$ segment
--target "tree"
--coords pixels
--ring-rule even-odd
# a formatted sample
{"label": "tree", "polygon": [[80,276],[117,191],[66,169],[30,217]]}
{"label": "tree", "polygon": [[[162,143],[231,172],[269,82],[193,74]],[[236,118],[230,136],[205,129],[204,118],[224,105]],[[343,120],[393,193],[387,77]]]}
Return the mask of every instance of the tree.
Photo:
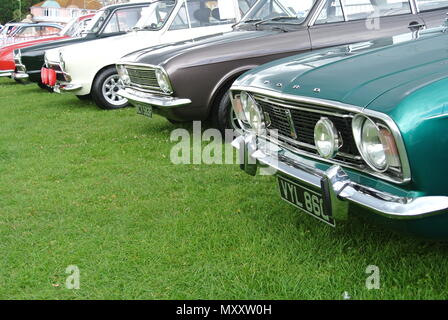
{"label": "tree", "polygon": [[[12,20],[16,20],[17,21],[26,16],[30,12],[29,9],[33,5],[43,1],[41,0],[21,0],[21,6],[19,0],[1,0],[2,4],[1,5],[2,7],[0,11],[0,23],[3,24]],[[21,12],[19,12],[19,7],[21,7]]]}

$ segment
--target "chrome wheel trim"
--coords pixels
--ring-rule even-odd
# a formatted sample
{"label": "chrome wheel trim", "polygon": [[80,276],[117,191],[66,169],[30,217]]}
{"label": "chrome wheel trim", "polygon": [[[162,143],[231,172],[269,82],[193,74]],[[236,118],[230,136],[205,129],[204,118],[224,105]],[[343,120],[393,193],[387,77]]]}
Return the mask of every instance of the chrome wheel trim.
{"label": "chrome wheel trim", "polygon": [[126,104],[128,101],[124,98],[117,95],[117,93],[122,87],[119,83],[119,78],[118,74],[116,74],[109,76],[104,82],[102,88],[102,94],[106,101],[112,105],[115,106],[120,106]]}

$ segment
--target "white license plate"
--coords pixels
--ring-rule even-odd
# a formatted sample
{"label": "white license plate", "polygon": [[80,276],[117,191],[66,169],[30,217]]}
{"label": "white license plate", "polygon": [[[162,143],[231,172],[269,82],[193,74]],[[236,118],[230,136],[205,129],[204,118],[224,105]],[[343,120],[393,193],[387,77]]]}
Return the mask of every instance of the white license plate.
{"label": "white license plate", "polygon": [[331,226],[335,227],[335,222],[331,210],[326,209],[331,206],[325,206],[324,199],[322,192],[301,185],[291,180],[279,175],[278,180],[282,199],[302,210],[308,214]]}
{"label": "white license plate", "polygon": [[136,106],[137,110],[137,114],[139,114],[147,117],[152,118],[152,106],[143,104],[139,104]]}

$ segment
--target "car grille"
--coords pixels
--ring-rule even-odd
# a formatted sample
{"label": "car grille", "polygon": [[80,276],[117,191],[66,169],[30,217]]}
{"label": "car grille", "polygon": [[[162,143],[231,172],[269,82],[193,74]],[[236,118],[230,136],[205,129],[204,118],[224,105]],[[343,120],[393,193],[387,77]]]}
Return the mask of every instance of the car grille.
{"label": "car grille", "polygon": [[268,129],[275,136],[273,130],[277,130],[278,134],[278,140],[286,145],[314,155],[319,156],[314,141],[314,128],[316,124],[322,117],[326,117],[333,122],[342,140],[342,145],[337,155],[334,160],[340,162],[361,168],[365,168],[365,164],[356,146],[351,127],[353,115],[346,111],[332,109],[330,108],[292,101],[287,101],[255,94],[254,97],[263,112]]}
{"label": "car grille", "polygon": [[158,83],[155,71],[155,69],[151,68],[140,67],[132,66],[126,66],[126,69],[129,75],[131,82],[130,87],[137,90],[141,90],[151,92],[159,93],[163,93]]}

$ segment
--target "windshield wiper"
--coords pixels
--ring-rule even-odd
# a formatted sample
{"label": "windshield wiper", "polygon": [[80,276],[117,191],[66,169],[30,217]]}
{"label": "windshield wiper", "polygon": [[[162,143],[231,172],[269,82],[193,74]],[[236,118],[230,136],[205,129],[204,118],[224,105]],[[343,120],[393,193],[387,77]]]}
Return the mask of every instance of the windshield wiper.
{"label": "windshield wiper", "polygon": [[298,18],[294,16],[279,16],[275,17],[262,20],[256,23],[255,24],[256,27],[261,24],[273,21],[288,20],[298,20]]}

